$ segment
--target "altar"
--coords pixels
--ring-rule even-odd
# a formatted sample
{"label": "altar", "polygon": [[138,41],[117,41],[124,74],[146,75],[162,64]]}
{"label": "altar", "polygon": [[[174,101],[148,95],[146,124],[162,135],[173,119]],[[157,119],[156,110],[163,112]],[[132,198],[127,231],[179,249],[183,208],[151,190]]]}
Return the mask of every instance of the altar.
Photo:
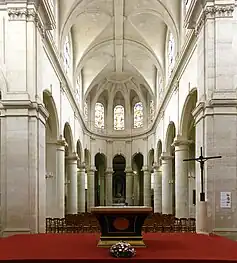
{"label": "altar", "polygon": [[91,208],[91,211],[96,217],[99,222],[101,230],[101,235],[100,240],[98,244],[99,247],[109,247],[114,244],[120,241],[125,241],[129,243],[135,247],[144,247],[146,246],[143,240],[142,233],[142,227],[146,218],[152,211],[152,207],[140,206],[122,206],[118,207],[112,206],[99,206]]}

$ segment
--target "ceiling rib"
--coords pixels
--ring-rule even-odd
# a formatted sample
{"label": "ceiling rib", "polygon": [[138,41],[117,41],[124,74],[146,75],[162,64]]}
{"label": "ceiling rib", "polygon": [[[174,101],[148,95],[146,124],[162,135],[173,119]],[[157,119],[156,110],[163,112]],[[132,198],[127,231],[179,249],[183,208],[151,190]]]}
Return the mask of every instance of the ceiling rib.
{"label": "ceiling rib", "polygon": [[114,0],[114,13],[115,21],[114,25],[115,29],[115,37],[114,35],[115,41],[114,40],[115,49],[115,58],[116,72],[122,72],[123,70],[123,48],[124,28],[124,0]]}

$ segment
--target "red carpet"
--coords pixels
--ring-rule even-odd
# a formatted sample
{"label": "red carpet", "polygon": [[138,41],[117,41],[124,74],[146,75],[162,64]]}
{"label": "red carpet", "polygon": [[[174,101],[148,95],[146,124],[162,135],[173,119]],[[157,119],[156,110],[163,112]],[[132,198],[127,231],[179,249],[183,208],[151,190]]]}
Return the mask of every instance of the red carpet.
{"label": "red carpet", "polygon": [[[136,248],[137,254],[133,259],[115,259],[117,262],[121,260],[122,262],[131,261],[140,263],[144,262],[185,262],[189,261],[202,262],[237,262],[237,242],[218,236],[213,236],[199,235],[191,233],[148,233],[143,236],[148,248]],[[98,234],[36,234],[34,235],[17,235],[6,238],[0,238],[0,260],[20,260],[24,259],[39,260],[74,260],[82,262],[87,261],[94,261],[109,262],[113,259],[109,254],[107,249],[96,247],[99,238]]]}

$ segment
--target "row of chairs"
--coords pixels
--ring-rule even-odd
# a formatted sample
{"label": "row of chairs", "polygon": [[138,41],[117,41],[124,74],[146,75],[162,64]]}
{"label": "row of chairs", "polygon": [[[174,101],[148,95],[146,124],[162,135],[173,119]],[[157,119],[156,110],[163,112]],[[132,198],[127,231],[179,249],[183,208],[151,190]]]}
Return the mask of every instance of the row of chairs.
{"label": "row of chairs", "polygon": [[[83,213],[85,214],[68,215],[64,218],[46,218],[46,232],[49,233],[94,233],[100,232],[100,228],[97,219],[93,215],[88,213]],[[147,233],[148,232],[195,232],[196,227],[196,223],[195,218],[176,218],[172,215],[158,214],[153,214],[151,217],[147,218],[144,224],[143,228],[143,232]]]}

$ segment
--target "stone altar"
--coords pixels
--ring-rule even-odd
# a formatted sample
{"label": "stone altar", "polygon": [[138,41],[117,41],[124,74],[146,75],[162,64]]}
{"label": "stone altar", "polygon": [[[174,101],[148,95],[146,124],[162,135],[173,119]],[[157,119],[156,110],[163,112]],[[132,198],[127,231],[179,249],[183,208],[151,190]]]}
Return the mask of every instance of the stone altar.
{"label": "stone altar", "polygon": [[142,235],[142,227],[146,218],[152,211],[152,207],[140,206],[122,206],[118,207],[112,206],[101,206],[97,207],[92,207],[91,211],[96,217],[99,222],[101,230],[101,235],[100,240],[98,244],[99,247],[109,247],[114,244],[120,241],[124,241],[129,243],[135,247],[146,247]]}

